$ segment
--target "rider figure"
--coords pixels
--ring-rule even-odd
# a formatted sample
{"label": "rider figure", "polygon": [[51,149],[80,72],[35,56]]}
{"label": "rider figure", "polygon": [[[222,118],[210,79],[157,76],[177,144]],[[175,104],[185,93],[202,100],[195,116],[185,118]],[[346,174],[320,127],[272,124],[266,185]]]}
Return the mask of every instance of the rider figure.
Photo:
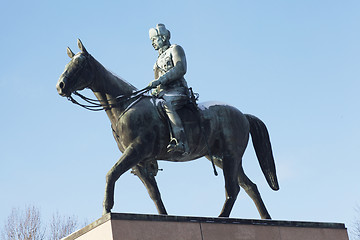
{"label": "rider figure", "polygon": [[152,93],[157,97],[165,100],[164,107],[172,129],[172,134],[169,145],[167,147],[169,152],[180,152],[184,154],[189,154],[189,148],[188,144],[182,123],[177,111],[189,101],[189,96],[188,87],[184,77],[187,70],[186,57],[183,48],[178,45],[170,45],[170,31],[166,29],[164,24],[157,24],[157,27],[149,29],[149,35],[153,48],[158,51],[159,55],[154,67],[155,80],[150,82],[149,87],[156,88]]}

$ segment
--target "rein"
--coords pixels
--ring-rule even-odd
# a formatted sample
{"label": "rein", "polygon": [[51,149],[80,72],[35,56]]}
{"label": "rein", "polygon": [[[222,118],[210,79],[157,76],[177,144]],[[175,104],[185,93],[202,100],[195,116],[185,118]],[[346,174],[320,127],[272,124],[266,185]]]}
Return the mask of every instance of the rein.
{"label": "rein", "polygon": [[126,95],[120,95],[112,99],[107,100],[110,101],[115,101],[115,103],[111,104],[105,104],[107,105],[100,103],[102,102],[101,100],[93,99],[87,97],[81,94],[76,91],[75,90],[74,95],[76,95],[89,104],[84,104],[80,103],[73,98],[72,95],[68,96],[67,99],[73,103],[88,110],[93,111],[100,111],[105,110],[105,111],[117,106],[118,105],[122,102],[138,97],[146,92],[151,89],[148,87],[142,89]]}

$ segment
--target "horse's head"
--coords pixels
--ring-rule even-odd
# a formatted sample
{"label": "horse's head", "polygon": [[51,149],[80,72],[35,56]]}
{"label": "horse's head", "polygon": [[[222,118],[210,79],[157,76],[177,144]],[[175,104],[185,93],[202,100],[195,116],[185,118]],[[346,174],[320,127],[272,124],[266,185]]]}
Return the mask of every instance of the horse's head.
{"label": "horse's head", "polygon": [[58,81],[56,86],[58,93],[62,96],[70,96],[74,91],[81,90],[85,88],[90,86],[93,80],[94,76],[92,73],[90,60],[91,56],[86,50],[81,41],[78,38],[78,46],[81,51],[75,55],[68,47],[67,49],[67,53],[71,60],[66,66],[64,71],[60,77]]}

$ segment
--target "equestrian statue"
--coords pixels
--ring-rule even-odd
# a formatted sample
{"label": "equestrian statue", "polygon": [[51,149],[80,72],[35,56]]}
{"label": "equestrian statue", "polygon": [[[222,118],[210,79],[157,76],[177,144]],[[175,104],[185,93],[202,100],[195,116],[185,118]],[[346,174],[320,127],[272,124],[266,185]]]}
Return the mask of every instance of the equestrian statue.
{"label": "equestrian statue", "polygon": [[[106,182],[103,206],[103,214],[111,213],[114,203],[114,192],[115,184],[122,174],[130,170],[142,181],[155,205],[159,214],[167,214],[155,177],[158,172],[158,160],[177,162],[183,162],[195,160],[204,156],[212,162],[215,174],[217,174],[215,165],[223,170],[226,194],[226,198],[219,217],[229,217],[241,186],[254,202],[262,219],[271,219],[256,185],[245,175],[242,165],[242,157],[247,146],[250,135],[262,171],[270,187],[274,190],[279,189],[274,160],[269,135],[265,124],[258,118],[252,115],[244,114],[234,107],[226,104],[209,103],[197,103],[195,95],[188,87],[184,77],[187,70],[185,53],[180,45],[170,45],[170,32],[163,24],[159,24],[154,28],[150,29],[149,36],[154,48],[159,54],[154,67],[155,79],[151,81],[147,87],[139,90],[129,83],[106,70],[85,48],[78,38],[79,53],[75,54],[67,47],[67,53],[71,60],[66,66],[57,83],[56,87],[59,94],[67,98],[74,103],[87,109],[96,111],[104,110],[110,120],[113,135],[122,154],[120,158],[106,175]],[[77,92],[86,88],[91,89],[97,99],[91,99]],[[74,95],[81,99],[83,103],[74,99]]]}

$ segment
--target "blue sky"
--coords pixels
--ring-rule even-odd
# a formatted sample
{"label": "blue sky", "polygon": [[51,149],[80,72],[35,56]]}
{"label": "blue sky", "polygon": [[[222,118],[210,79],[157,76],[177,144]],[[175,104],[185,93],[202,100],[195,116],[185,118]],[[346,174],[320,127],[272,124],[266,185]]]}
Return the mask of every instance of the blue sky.
{"label": "blue sky", "polygon": [[[200,96],[200,101],[215,100],[231,104],[243,112],[255,115],[265,122],[270,132],[281,191],[274,192],[267,186],[250,143],[243,159],[245,172],[257,185],[273,219],[310,221],[343,222],[350,228],[356,216],[354,209],[360,201],[359,181],[360,117],[359,111],[360,67],[360,1],[280,1],[196,1],[169,1],[166,7],[159,1],[1,1],[0,20],[0,88],[2,93],[0,127],[1,166],[0,171],[0,225],[13,208],[33,204],[39,207],[46,218],[56,211],[92,221],[101,216],[106,173],[121,155],[112,136],[109,120],[103,112],[89,112],[72,104],[57,94],[55,85],[69,59],[65,52],[67,46],[77,53],[76,39],[80,38],[89,52],[108,69],[140,88],[146,86],[153,78],[152,68],[157,56],[148,38],[148,29],[163,22],[172,32],[171,42],[181,45],[185,50],[188,64],[187,81]],[[159,173],[157,179],[167,211],[173,215],[218,216],[224,200],[223,176],[214,177],[210,163],[203,158],[189,163],[158,163],[165,170]],[[133,175],[126,173],[117,181],[114,212],[157,213],[141,182]],[[241,191],[231,216],[237,218],[259,218],[256,208],[245,192]],[[91,91],[84,91],[88,96],[92,96]]]}

